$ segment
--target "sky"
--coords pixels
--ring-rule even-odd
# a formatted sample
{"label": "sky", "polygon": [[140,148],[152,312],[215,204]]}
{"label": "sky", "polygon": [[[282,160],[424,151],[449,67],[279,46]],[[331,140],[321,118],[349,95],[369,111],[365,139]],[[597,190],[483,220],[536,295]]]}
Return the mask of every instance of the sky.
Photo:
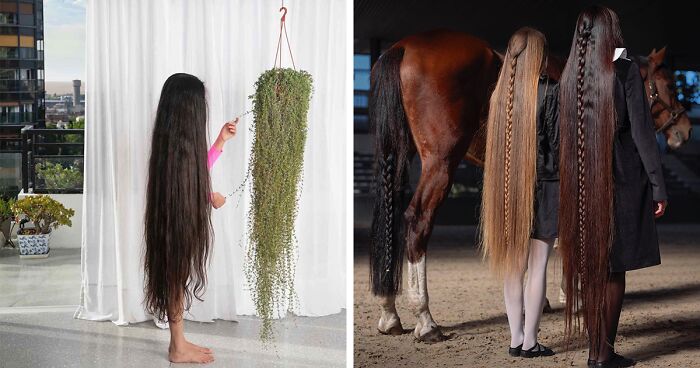
{"label": "sky", "polygon": [[74,79],[85,80],[85,6],[86,0],[44,0],[45,77],[45,81],[70,81]]}

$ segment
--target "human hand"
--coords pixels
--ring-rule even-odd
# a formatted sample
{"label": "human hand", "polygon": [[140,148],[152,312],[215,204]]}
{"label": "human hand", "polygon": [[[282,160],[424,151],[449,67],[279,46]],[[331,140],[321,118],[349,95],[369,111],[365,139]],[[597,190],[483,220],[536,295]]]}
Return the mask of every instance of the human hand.
{"label": "human hand", "polygon": [[212,206],[216,209],[221,208],[225,203],[226,202],[226,198],[220,193],[216,192],[212,194],[211,203],[212,201]]}
{"label": "human hand", "polygon": [[665,211],[667,207],[668,203],[666,200],[662,200],[664,201],[654,201],[655,208],[654,213],[655,218],[658,218],[664,215]]}
{"label": "human hand", "polygon": [[220,133],[216,140],[215,145],[221,152],[225,142],[234,137],[236,133],[236,129],[239,119],[240,118],[236,118],[235,120],[225,123],[221,129]]}

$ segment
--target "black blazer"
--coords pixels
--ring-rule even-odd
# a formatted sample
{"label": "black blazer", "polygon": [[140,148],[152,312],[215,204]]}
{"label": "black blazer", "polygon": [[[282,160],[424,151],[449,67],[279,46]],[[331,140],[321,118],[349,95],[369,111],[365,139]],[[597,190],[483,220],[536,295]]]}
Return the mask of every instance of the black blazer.
{"label": "black blazer", "polygon": [[534,217],[531,237],[537,239],[547,239],[556,238],[558,234],[559,188],[559,133],[558,100],[559,90],[558,83],[550,79],[546,75],[542,75],[538,82],[538,92],[536,116],[537,132],[537,155],[536,162],[537,178],[535,190]]}
{"label": "black blazer", "polygon": [[611,270],[616,272],[637,269],[660,264],[659,248],[654,216],[654,202],[667,199],[659,150],[656,140],[654,125],[639,68],[632,60],[620,58],[614,62],[616,75],[614,96],[617,119],[617,127],[614,139],[613,152],[614,207],[615,236],[610,259]]}
{"label": "black blazer", "polygon": [[537,180],[559,180],[559,130],[558,105],[559,87],[557,82],[544,75],[541,75],[538,84],[538,94],[536,115],[537,123],[537,159],[536,163],[537,173]]}

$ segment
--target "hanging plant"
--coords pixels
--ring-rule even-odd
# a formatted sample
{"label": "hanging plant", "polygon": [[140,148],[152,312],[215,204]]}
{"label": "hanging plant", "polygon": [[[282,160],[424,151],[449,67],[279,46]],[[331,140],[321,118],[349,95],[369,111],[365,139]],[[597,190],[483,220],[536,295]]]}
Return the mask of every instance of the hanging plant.
{"label": "hanging plant", "polygon": [[280,310],[293,311],[296,304],[294,285],[296,254],[294,227],[298,209],[298,195],[301,183],[304,151],[307,133],[307,115],[312,89],[312,77],[308,72],[276,68],[264,72],[255,84],[256,92],[252,95],[254,116],[253,145],[249,166],[252,179],[252,202],[247,216],[249,237],[245,273],[256,309],[257,314],[262,320],[260,336],[265,343],[274,337],[272,320]]}

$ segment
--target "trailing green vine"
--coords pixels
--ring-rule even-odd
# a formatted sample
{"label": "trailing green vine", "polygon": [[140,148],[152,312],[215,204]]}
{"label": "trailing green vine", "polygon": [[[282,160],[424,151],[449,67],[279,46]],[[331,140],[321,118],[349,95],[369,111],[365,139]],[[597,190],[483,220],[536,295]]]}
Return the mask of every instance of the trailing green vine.
{"label": "trailing green vine", "polygon": [[278,311],[285,305],[288,312],[296,308],[296,296],[294,288],[295,267],[297,251],[294,236],[294,226],[298,211],[298,193],[301,184],[304,150],[307,133],[307,115],[312,89],[312,77],[308,72],[276,68],[263,73],[255,84],[256,92],[251,97],[253,101],[254,127],[253,146],[249,164],[252,177],[252,202],[247,216],[249,237],[245,272],[257,313],[262,320],[260,335],[262,342],[269,342],[274,336],[272,321]]}

